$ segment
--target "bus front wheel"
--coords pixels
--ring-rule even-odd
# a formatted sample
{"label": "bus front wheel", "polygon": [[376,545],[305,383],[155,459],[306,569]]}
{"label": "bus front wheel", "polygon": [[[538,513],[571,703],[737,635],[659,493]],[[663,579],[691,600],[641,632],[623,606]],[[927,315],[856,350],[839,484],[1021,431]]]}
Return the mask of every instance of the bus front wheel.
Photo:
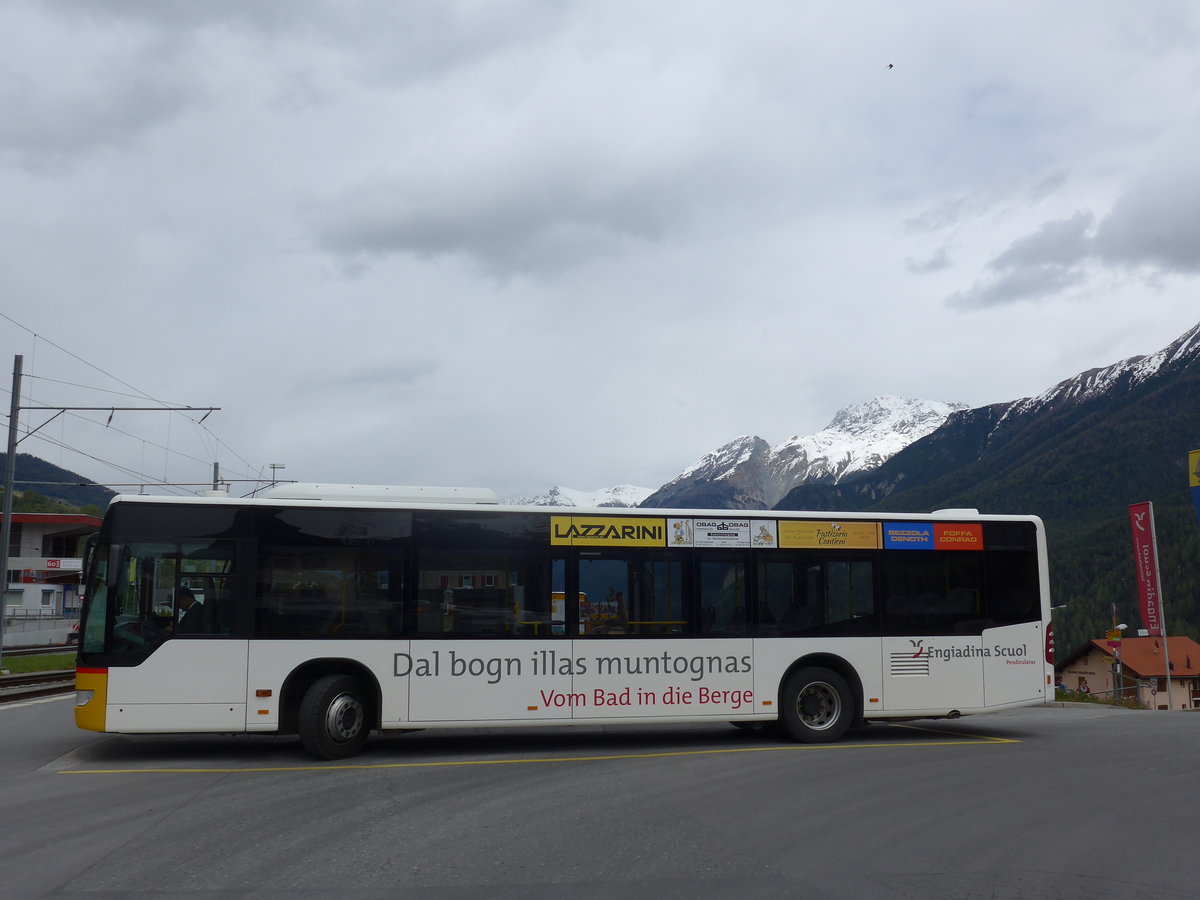
{"label": "bus front wheel", "polygon": [[310,754],[325,759],[341,759],[355,755],[362,749],[370,733],[364,692],[359,680],[347,675],[325,675],[315,681],[305,694],[299,709],[298,728],[301,743]]}
{"label": "bus front wheel", "polygon": [[853,723],[855,713],[853,695],[846,680],[833,670],[822,667],[800,669],[789,677],[782,692],[782,722],[788,734],[797,741],[808,743],[820,743],[838,741]]}

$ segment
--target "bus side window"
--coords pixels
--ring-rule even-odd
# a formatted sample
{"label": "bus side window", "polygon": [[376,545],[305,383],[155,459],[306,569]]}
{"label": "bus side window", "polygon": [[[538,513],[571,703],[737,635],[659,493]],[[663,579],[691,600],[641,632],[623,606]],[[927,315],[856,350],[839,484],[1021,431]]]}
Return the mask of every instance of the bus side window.
{"label": "bus side window", "polygon": [[634,569],[629,560],[621,558],[600,558],[598,553],[597,558],[581,557],[578,562],[578,573],[580,592],[578,611],[578,634],[583,635],[625,635],[628,628],[628,610],[627,595],[632,594],[634,581]]}
{"label": "bus side window", "polygon": [[985,550],[985,560],[987,592],[986,603],[989,616],[999,625],[1038,620],[1039,616],[1039,606],[1037,556],[1035,551],[1011,551],[1003,550]]}
{"label": "bus side window", "polygon": [[626,551],[588,552],[580,556],[577,569],[579,586],[578,615],[578,633],[585,636],[676,635],[688,633],[690,629],[689,606],[685,599],[683,557],[673,553],[666,557],[637,550]]}
{"label": "bus side window", "polygon": [[747,633],[747,619],[746,612],[747,590],[744,560],[739,559],[700,560],[698,593],[701,610],[701,634],[715,636],[741,636]]}
{"label": "bus side window", "polygon": [[517,550],[509,552],[480,550],[431,548],[421,550],[418,556],[417,631],[423,634],[506,635],[544,636],[562,632],[555,629],[554,595],[550,588],[549,561],[538,554]]}
{"label": "bus side window", "polygon": [[995,624],[981,609],[981,554],[961,551],[891,551],[884,555],[885,630],[891,634],[928,634],[933,635],[978,634]]}
{"label": "bus side window", "polygon": [[824,590],[823,567],[819,562],[801,557],[783,559],[767,558],[759,560],[757,571],[758,606],[757,613],[757,635],[762,636],[793,636],[811,633],[823,622]]}
{"label": "bus side window", "polygon": [[879,633],[879,618],[876,613],[875,602],[874,566],[871,561],[850,558],[829,560],[823,563],[824,619],[814,633],[832,636],[874,635]]}
{"label": "bus side window", "polygon": [[630,599],[628,628],[630,634],[682,634],[688,630],[687,606],[683,592],[683,562],[679,559],[659,559],[643,558],[634,571],[633,593]]}

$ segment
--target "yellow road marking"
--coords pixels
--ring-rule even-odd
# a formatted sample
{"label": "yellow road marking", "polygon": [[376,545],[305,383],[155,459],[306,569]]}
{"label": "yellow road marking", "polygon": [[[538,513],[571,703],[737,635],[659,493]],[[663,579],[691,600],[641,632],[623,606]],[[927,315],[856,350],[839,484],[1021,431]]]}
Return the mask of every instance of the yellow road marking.
{"label": "yellow road marking", "polygon": [[[482,760],[466,760],[365,764],[318,764],[272,767],[146,768],[60,770],[57,774],[76,775],[155,774],[256,774],[293,772],[408,769],[588,762],[651,759],[745,753],[779,752],[955,746],[979,746],[999,744],[1018,744],[1021,740],[975,735],[965,735],[955,740],[910,742],[808,744],[645,753]],[[911,728],[936,734],[954,734],[909,726],[892,726]]]}
{"label": "yellow road marking", "polygon": [[940,729],[903,723],[887,723],[888,727],[902,728],[934,734],[960,734],[964,738],[969,738],[985,742],[998,743],[1022,743],[1019,739],[1000,738],[984,735],[978,735],[965,733],[951,732]]}

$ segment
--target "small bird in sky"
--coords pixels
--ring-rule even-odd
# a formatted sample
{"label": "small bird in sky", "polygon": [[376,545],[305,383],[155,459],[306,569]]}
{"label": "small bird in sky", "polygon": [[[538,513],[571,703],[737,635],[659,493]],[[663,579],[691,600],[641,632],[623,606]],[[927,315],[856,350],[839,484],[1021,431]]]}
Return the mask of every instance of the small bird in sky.
{"label": "small bird in sky", "polygon": [[889,70],[893,68],[893,64],[888,64],[887,67]]}

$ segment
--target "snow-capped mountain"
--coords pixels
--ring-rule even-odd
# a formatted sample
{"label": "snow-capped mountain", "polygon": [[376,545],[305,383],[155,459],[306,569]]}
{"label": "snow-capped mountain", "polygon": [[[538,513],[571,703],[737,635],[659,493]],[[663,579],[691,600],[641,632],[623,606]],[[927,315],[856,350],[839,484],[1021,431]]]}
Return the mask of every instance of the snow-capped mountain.
{"label": "snow-capped mountain", "polygon": [[[1195,390],[1175,385],[1183,379],[1195,379],[1200,363],[1200,328],[1198,324],[1163,350],[1081,373],[1034,397],[972,409],[963,404],[881,397],[840,410],[826,428],[812,435],[792,437],[774,446],[759,436],[742,436],[710,453],[657,490],[626,485],[592,492],[558,487],[538,497],[512,498],[506,503],[551,506],[594,506],[718,509],[780,508],[857,510],[886,499],[903,487],[914,510],[942,506],[982,506],[1004,479],[999,474],[1013,468],[1022,484],[1033,479],[1021,466],[1032,466],[1039,480],[1057,468],[1039,457],[1040,449],[1078,441],[1098,424],[1120,424],[1136,416],[1140,433],[1149,434],[1153,425],[1171,423],[1179,441],[1188,442],[1178,424],[1184,413],[1163,404],[1163,384],[1186,395],[1185,411],[1195,406]],[[1104,462],[1090,466],[1095,473],[1130,464],[1131,454],[1115,451],[1122,441],[1105,437],[1061,453],[1078,470],[1085,455],[1098,446],[1104,447]],[[1058,487],[1047,483],[1039,496],[1046,502],[1057,495]],[[1058,483],[1066,483],[1071,475],[1058,473]],[[943,488],[944,478],[963,482]],[[1071,503],[1083,507],[1077,496]]]}
{"label": "snow-capped mountain", "polygon": [[605,507],[625,508],[636,507],[648,496],[653,493],[655,489],[625,484],[591,491],[586,491],[560,486],[555,487],[543,494],[533,497],[519,497],[507,499],[503,502],[508,505],[521,505],[588,508]]}
{"label": "snow-capped mountain", "polygon": [[1039,395],[1013,402],[997,424],[998,430],[1009,419],[1058,408],[1065,404],[1080,404],[1102,397],[1115,390],[1130,391],[1166,370],[1195,363],[1200,357],[1200,323],[1163,349],[1149,356],[1136,356],[1102,368],[1092,369],[1063,381]]}
{"label": "snow-capped mountain", "polygon": [[902,399],[887,395],[841,409],[826,428],[812,436],[792,438],[772,450],[780,482],[793,485],[803,482],[830,481],[837,483],[847,476],[863,470],[873,469],[908,445],[939,428],[953,411],[967,408],[966,404]]}
{"label": "snow-capped mountain", "polygon": [[1200,328],[1198,324],[1160,351],[1080,373],[1033,397],[955,412],[936,431],[904,448],[876,469],[837,483],[803,483],[778,504],[779,508],[814,510],[834,509],[851,510],[887,503],[893,508],[925,509],[940,506],[967,506],[994,512],[1015,511],[1014,498],[1032,498],[1026,510],[1048,517],[1086,517],[1102,507],[1105,511],[1158,488],[1171,498],[1177,494],[1168,488],[1200,431],[1200,405],[1196,401],[1200,372]]}
{"label": "snow-capped mountain", "polygon": [[952,412],[966,408],[965,404],[903,399],[892,396],[882,396],[860,404],[851,405],[838,412],[827,427],[812,435],[796,435],[773,447],[759,436],[742,436],[707,455],[644,500],[642,506],[709,508],[770,508],[797,485],[809,483],[835,484],[847,476],[877,467],[906,446],[938,429]]}

